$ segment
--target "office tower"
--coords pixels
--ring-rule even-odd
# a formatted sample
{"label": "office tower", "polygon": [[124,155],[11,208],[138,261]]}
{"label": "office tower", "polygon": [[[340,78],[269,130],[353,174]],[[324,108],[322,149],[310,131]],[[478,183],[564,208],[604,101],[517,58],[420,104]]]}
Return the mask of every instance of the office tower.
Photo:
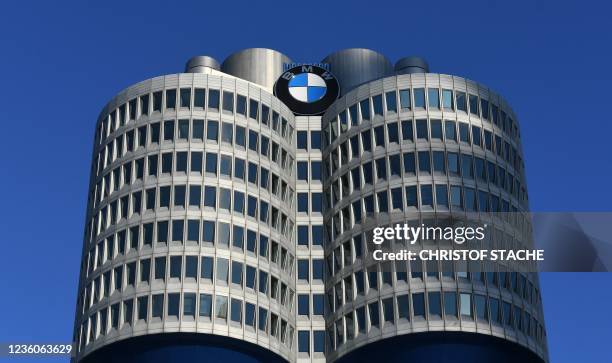
{"label": "office tower", "polygon": [[483,85],[455,76],[431,73],[424,59],[404,57],[393,66],[385,56],[367,49],[340,50],[315,63],[296,63],[277,51],[259,48],[242,50],[228,57],[222,64],[207,55],[191,58],[184,72],[148,79],[125,89],[108,102],[100,114],[96,127],[74,338],[78,353],[76,361],[88,362],[113,360],[142,361],[195,360],[230,352],[261,361],[330,362],[375,358],[442,361],[459,356],[468,360],[547,361],[546,341],[537,274],[505,271],[465,271],[435,263],[370,263],[372,228],[427,219],[438,214],[476,213],[486,220],[527,213],[528,205],[519,129],[515,113],[501,97]]}

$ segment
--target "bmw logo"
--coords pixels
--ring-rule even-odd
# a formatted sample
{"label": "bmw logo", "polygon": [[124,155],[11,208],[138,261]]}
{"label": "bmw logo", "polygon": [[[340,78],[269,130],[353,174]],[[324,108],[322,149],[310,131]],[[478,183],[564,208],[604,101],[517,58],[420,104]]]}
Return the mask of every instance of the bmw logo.
{"label": "bmw logo", "polygon": [[277,81],[274,90],[275,95],[289,107],[295,114],[302,115],[319,115],[325,112],[328,107],[337,99],[339,91],[339,86],[337,80],[330,72],[323,68],[315,65],[300,65],[286,70]]}

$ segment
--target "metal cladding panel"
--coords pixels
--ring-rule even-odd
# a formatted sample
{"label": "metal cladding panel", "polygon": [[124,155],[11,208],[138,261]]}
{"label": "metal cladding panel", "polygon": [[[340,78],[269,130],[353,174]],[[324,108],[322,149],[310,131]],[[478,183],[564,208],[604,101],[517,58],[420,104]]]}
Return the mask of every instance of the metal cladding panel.
{"label": "metal cladding panel", "polygon": [[324,58],[321,62],[330,64],[330,71],[338,80],[340,84],[340,93],[343,95],[352,89],[361,84],[390,75],[393,71],[393,67],[389,60],[383,55],[372,50],[361,48],[352,48],[338,51],[331,54]]}
{"label": "metal cladding panel", "polygon": [[204,72],[206,68],[211,68],[219,71],[220,67],[218,61],[211,57],[207,56],[194,56],[186,63],[185,70],[186,73],[200,73]]}
{"label": "metal cladding panel", "polygon": [[264,48],[250,48],[238,52],[231,55],[222,63],[221,68],[223,72],[240,78],[263,86],[272,90],[277,79],[283,73],[283,64],[293,62],[287,56],[277,51]]}
{"label": "metal cladding panel", "polygon": [[406,57],[402,58],[396,62],[395,67],[395,72],[398,74],[425,73],[429,73],[429,66],[425,59],[418,57],[412,56],[410,57]]}

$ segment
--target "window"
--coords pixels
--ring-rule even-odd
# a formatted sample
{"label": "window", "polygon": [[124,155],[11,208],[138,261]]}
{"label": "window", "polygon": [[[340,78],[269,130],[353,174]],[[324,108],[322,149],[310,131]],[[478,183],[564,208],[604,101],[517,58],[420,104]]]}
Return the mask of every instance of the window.
{"label": "window", "polygon": [[500,324],[502,321],[499,306],[499,301],[498,299],[490,298],[489,302],[491,318],[492,322],[495,323]]}
{"label": "window", "polygon": [[432,186],[430,185],[422,185],[420,186],[421,190],[421,204],[422,208],[424,206],[433,207],[433,203]]}
{"label": "window", "polygon": [[472,140],[473,144],[477,146],[481,146],[481,131],[480,127],[474,126],[472,126]]}
{"label": "window", "polygon": [[369,314],[370,320],[370,325],[373,327],[378,327],[379,325],[379,315],[378,302],[375,302],[368,305]]}
{"label": "window", "polygon": [[488,321],[488,315],[485,296],[481,295],[474,295],[474,301],[476,316],[479,320],[484,320]]}
{"label": "window", "polygon": [[436,184],[435,189],[436,187],[436,204],[439,206],[448,208],[448,199],[447,188],[446,184]]}
{"label": "window", "polygon": [[218,140],[218,131],[219,125],[218,121],[211,120],[207,120],[207,139],[213,141],[217,142]]}
{"label": "window", "polygon": [[189,120],[183,119],[178,121],[178,135],[179,139],[184,139],[185,141],[188,137],[189,133]]}
{"label": "window", "polygon": [[162,294],[157,294],[152,296],[152,313],[151,311],[152,318],[161,318],[163,317],[164,295]]}
{"label": "window", "polygon": [[219,109],[220,95],[219,90],[213,89],[209,89],[209,93],[208,108],[211,109],[217,110]]}
{"label": "window", "polygon": [[238,191],[234,191],[234,211],[240,214],[244,214],[244,193]]}
{"label": "window", "polygon": [[461,293],[460,296],[460,308],[461,316],[470,318],[472,317],[471,308],[471,295],[469,294]]}
{"label": "window", "polygon": [[404,140],[408,140],[413,141],[413,125],[412,120],[403,120],[402,122],[401,120],[402,135],[402,139]]}
{"label": "window", "polygon": [[394,313],[393,298],[387,298],[389,299],[385,299],[382,301],[383,313],[385,323],[390,322],[388,323],[393,323],[394,321]]}
{"label": "window", "polygon": [[176,161],[176,171],[186,173],[187,171],[187,159],[188,153],[186,152],[177,152],[176,155],[177,160]]}
{"label": "window", "polygon": [[372,100],[374,115],[383,115],[382,95],[376,95],[372,97]]}
{"label": "window", "polygon": [[418,108],[425,108],[425,92],[423,88],[415,88],[414,91],[414,106]]}
{"label": "window", "polygon": [[386,106],[386,108],[387,112],[397,112],[397,106],[396,93],[395,91],[385,92]]}
{"label": "window", "polygon": [[457,315],[457,300],[456,293],[454,292],[445,292],[444,295],[444,312],[447,317],[450,316],[456,317]]}
{"label": "window", "polygon": [[186,108],[190,108],[191,98],[191,89],[189,88],[181,88],[180,91],[180,107]]}
{"label": "window", "polygon": [[445,110],[452,110],[453,108],[453,97],[452,90],[447,89],[443,89],[442,92],[442,105]]}
{"label": "window", "polygon": [[217,283],[227,284],[228,280],[229,269],[228,261],[227,259],[221,258],[217,258],[216,279]]}
{"label": "window", "polygon": [[298,315],[307,316],[309,316],[309,302],[310,304],[309,298],[309,294],[299,294],[298,297]]}
{"label": "window", "polygon": [[267,332],[267,315],[268,311],[265,308],[259,307],[258,317],[259,317],[258,321],[259,321],[258,325],[258,329],[262,331]]}
{"label": "window", "polygon": [[411,107],[410,91],[409,89],[399,90],[400,100],[400,105],[402,110],[409,110]]}
{"label": "window", "polygon": [[242,285],[243,266],[242,263],[236,261],[232,261],[232,273],[231,271],[232,277],[232,282],[233,284]]}
{"label": "window", "polygon": [[306,131],[297,131],[297,148],[306,150],[308,148],[307,143],[308,145],[308,132]]}
{"label": "window", "polygon": [[205,186],[204,193],[204,206],[206,207],[210,207],[214,209],[216,208],[216,187],[212,186]]}
{"label": "window", "polygon": [[165,120],[163,129],[164,131],[163,140],[166,141],[172,141],[174,138],[174,128],[175,124],[172,120],[170,121],[166,121]]}
{"label": "window", "polygon": [[298,193],[298,212],[308,213],[308,193]]}
{"label": "window", "polygon": [[434,172],[440,173],[444,174],[446,172],[445,163],[445,156],[443,151],[433,151],[433,166]]}
{"label": "window", "polygon": [[188,241],[197,243],[199,239],[199,234],[200,220],[193,220],[189,219],[187,225],[187,239]]}
{"label": "window", "polygon": [[421,139],[428,140],[428,129],[427,120],[423,119],[416,120],[417,139]]}
{"label": "window", "polygon": [[439,317],[442,315],[441,310],[441,297],[440,292],[430,292],[428,293],[428,297],[429,315],[430,319],[433,317]]}
{"label": "window", "polygon": [[462,175],[464,178],[468,178],[473,179],[474,174],[473,173],[473,160],[471,155],[463,154],[461,154],[461,169]]}
{"label": "window", "polygon": [[144,115],[148,115],[149,113],[149,95],[144,95],[140,97],[140,104],[141,114]]}
{"label": "window", "polygon": [[417,293],[412,295],[413,304],[412,302],[414,318],[415,317],[425,317],[425,313],[424,294],[422,293]]}
{"label": "window", "polygon": [[226,143],[233,144],[233,125],[229,123],[223,122],[222,124],[221,141]]}
{"label": "window", "polygon": [[451,186],[451,203],[453,207],[458,208],[463,208],[461,187],[459,186]]}
{"label": "window", "polygon": [[313,259],[312,262],[312,274],[313,280],[323,280],[324,268],[324,264],[322,259]]}
{"label": "window", "polygon": [[219,318],[225,320],[227,319],[227,315],[228,305],[227,297],[219,295],[216,296],[215,307],[215,314],[216,318]]}
{"label": "window", "polygon": [[298,279],[302,280],[309,281],[309,260],[305,259],[303,260],[298,260]]}
{"label": "window", "polygon": [[245,117],[246,117],[246,113],[247,109],[246,110],[247,105],[246,104],[246,97],[242,95],[237,95],[236,100],[236,113]]}
{"label": "window", "polygon": [[199,88],[195,88],[194,95],[194,108],[204,108],[205,106],[205,89]]}
{"label": "window", "polygon": [[434,139],[442,140],[442,125],[441,120],[437,120],[433,119],[429,122],[431,123],[430,128],[431,126],[431,138]]}
{"label": "window", "polygon": [[216,175],[217,173],[217,154],[215,153],[206,153],[206,162],[205,171],[212,174]]}
{"label": "window", "polygon": [[445,120],[444,122],[445,126],[445,132],[446,140],[448,141],[453,140],[451,141],[456,141],[456,125],[454,121]]}
{"label": "window", "polygon": [[487,120],[490,118],[489,115],[489,104],[488,100],[481,98],[481,108],[482,118]]}
{"label": "window", "polygon": [[176,89],[169,89],[167,90],[166,91],[166,108],[169,109],[174,109],[176,106]]}
{"label": "window", "polygon": [[162,91],[158,91],[153,93],[153,112],[157,111],[160,112],[161,112],[162,102]]}
{"label": "window", "polygon": [[241,180],[244,180],[245,172],[245,161],[241,159],[237,158],[234,161],[234,177]]}
{"label": "window", "polygon": [[220,175],[222,176],[226,176],[227,178],[231,178],[232,174],[232,157],[227,155],[221,155],[220,166]]}
{"label": "window", "polygon": [[252,150],[256,152],[258,151],[258,136],[257,132],[253,131],[254,130],[249,130],[249,142],[248,146],[250,150]]}
{"label": "window", "polygon": [[172,241],[181,242],[183,242],[183,227],[185,223],[184,224],[185,221],[181,219],[176,219],[172,221]]}
{"label": "window", "polygon": [[193,121],[192,134],[192,139],[195,140],[203,140],[204,136],[204,120],[198,119],[194,119]]}
{"label": "window", "polygon": [[251,119],[258,120],[259,103],[257,100],[249,99],[249,116]]}
{"label": "window", "polygon": [[241,323],[242,319],[242,301],[237,299],[232,298],[231,301],[231,320],[235,322]]}
{"label": "window", "polygon": [[308,353],[310,352],[309,339],[310,332],[301,330],[299,331],[298,332],[298,348],[299,352],[304,353]]}
{"label": "window", "polygon": [[438,109],[440,108],[439,99],[439,89],[437,88],[428,88],[428,104],[430,109]]}
{"label": "window", "polygon": [[246,265],[246,271],[245,284],[247,288],[254,289],[255,287],[256,270],[254,267]]}
{"label": "window", "polygon": [[200,277],[203,279],[208,280],[212,283],[213,269],[213,257],[204,256],[202,257],[201,258],[201,266]]}
{"label": "window", "polygon": [[462,112],[467,112],[467,108],[466,95],[464,92],[456,92],[456,98],[457,110],[464,111]]}
{"label": "window", "polygon": [[407,206],[410,207],[417,207],[417,191],[416,186],[410,186],[406,187],[406,194]]}
{"label": "window", "polygon": [[320,150],[321,148],[321,132],[319,131],[311,131],[310,140],[311,145],[310,145],[312,150]]}
{"label": "window", "polygon": [[176,278],[180,279],[181,277],[182,263],[182,256],[171,256],[170,259],[170,278]]}
{"label": "window", "polygon": [[178,293],[168,293],[167,310],[168,317],[173,316],[178,318],[179,314],[180,300],[180,294]]}
{"label": "window", "polygon": [[184,293],[183,300],[183,316],[196,318],[195,317],[196,303],[196,294],[194,293]]}
{"label": "window", "polygon": [[387,124],[387,128],[389,143],[399,143],[399,138],[398,123],[394,122],[392,123]]}
{"label": "window", "polygon": [[361,114],[362,120],[366,121],[370,120],[371,116],[369,100],[369,98],[362,100],[360,103]]}
{"label": "window", "polygon": [[448,152],[447,154],[447,158],[449,174],[454,175],[459,175],[459,163],[458,154],[456,153]]}
{"label": "window", "polygon": [[245,128],[240,126],[236,126],[236,130],[235,141],[236,145],[241,146],[243,149],[246,145],[246,141],[245,138],[246,132]]}
{"label": "window", "polygon": [[229,246],[230,238],[230,225],[227,223],[222,222],[218,222],[217,230],[218,236],[217,235],[217,240],[220,245],[228,247]]}
{"label": "window", "polygon": [[325,344],[325,331],[319,331],[315,330],[314,332],[313,330],[313,351],[316,352],[324,352]]}
{"label": "window", "polygon": [[199,315],[200,317],[211,318],[212,310],[212,296],[209,294],[202,294],[204,293],[200,294],[200,302]]}
{"label": "window", "polygon": [[298,180],[303,180],[307,181],[308,179],[308,161],[298,161],[297,164],[297,174]]}
{"label": "window", "polygon": [[311,199],[312,201],[312,212],[315,213],[322,213],[322,193],[312,193]]}
{"label": "window", "polygon": [[430,152],[428,151],[419,151],[418,153],[419,171],[422,172],[429,173],[431,172],[430,159]]}
{"label": "window", "polygon": [[324,315],[324,295],[322,294],[314,294],[312,295],[313,305],[313,315]]}
{"label": "window", "polygon": [[155,265],[154,278],[157,279],[165,280],[166,261],[166,257],[159,257],[155,258]]}
{"label": "window", "polygon": [[375,128],[374,129],[374,133],[375,147],[380,146],[384,147],[385,145],[385,141],[384,128],[383,126],[379,126]]}
{"label": "window", "polygon": [[478,96],[470,94],[469,95],[469,103],[470,113],[472,114],[477,115],[479,114],[478,109]]}
{"label": "window", "polygon": [[469,126],[467,123],[464,123],[460,122],[459,125],[459,133],[460,141],[463,142],[470,143]]}

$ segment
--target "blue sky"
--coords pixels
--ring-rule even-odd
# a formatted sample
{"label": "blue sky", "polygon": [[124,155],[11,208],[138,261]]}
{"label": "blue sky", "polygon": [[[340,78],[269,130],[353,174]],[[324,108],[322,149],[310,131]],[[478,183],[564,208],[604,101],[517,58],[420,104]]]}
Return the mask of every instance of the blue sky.
{"label": "blue sky", "polygon": [[[130,84],[158,75],[183,71],[184,64],[192,55],[210,55],[221,60],[234,51],[250,47],[274,47],[299,62],[318,61],[334,50],[350,47],[364,47],[380,51],[394,61],[405,55],[420,55],[429,60],[431,71],[459,75],[482,82],[506,97],[520,118],[531,205],[533,211],[602,211],[611,209],[612,160],[609,146],[612,123],[608,112],[612,57],[612,29],[607,25],[612,8],[606,1],[535,2],[505,1],[443,2],[356,2],[183,2],[153,1],[141,2],[55,2],[5,1],[0,6],[1,82],[0,93],[0,201],[0,283],[3,290],[0,302],[0,342],[41,341],[67,342],[71,338],[94,124],[102,105],[117,92]],[[596,362],[610,359],[607,344],[612,336],[609,330],[612,274],[548,274],[542,275],[543,295],[552,362]]]}

